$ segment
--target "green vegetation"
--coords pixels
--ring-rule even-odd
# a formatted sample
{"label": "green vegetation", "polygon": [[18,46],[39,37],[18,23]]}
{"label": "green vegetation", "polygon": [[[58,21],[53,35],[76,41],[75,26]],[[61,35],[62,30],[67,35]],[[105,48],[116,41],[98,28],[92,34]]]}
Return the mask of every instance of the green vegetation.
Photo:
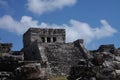
{"label": "green vegetation", "polygon": [[67,77],[65,76],[58,76],[54,77],[51,77],[50,80],[67,80]]}

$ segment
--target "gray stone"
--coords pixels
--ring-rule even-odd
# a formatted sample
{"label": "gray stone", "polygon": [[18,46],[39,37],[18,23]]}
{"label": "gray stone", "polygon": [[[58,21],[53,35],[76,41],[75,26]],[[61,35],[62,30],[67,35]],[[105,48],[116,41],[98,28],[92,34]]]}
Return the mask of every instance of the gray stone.
{"label": "gray stone", "polygon": [[90,58],[91,54],[90,56],[89,50],[88,52],[83,45],[83,40],[81,39],[74,41],[76,42],[70,43],[65,43],[65,29],[48,29],[30,28],[24,35],[23,37],[24,47],[23,49],[24,55],[25,60],[32,60],[30,61],[36,60],[37,62],[37,60],[41,61],[45,62],[44,61],[48,62],[48,66],[50,67],[51,73],[53,75],[68,75],[68,74],[70,70],[71,66],[76,65],[77,65],[77,64],[81,58]]}

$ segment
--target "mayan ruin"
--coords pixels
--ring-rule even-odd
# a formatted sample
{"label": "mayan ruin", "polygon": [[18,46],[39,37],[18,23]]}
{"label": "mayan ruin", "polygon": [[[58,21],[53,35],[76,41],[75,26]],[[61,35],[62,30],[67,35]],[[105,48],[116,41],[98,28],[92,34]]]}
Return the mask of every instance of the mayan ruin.
{"label": "mayan ruin", "polygon": [[110,44],[102,45],[96,50],[87,50],[84,46],[84,41],[83,39],[79,39],[73,42],[67,43],[66,42],[66,33],[65,29],[61,29],[43,28],[30,28],[25,32],[23,36],[23,45],[24,47],[19,51],[11,51],[12,45],[11,43],[0,43],[0,80],[120,80],[120,48],[116,48],[115,49],[114,44]]}

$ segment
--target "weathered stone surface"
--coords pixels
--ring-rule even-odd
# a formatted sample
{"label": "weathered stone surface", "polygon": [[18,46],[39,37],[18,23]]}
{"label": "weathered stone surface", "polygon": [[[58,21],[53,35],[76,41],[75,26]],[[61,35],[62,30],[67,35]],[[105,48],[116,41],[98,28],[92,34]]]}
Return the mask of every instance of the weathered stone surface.
{"label": "weathered stone surface", "polygon": [[[37,47],[36,48],[32,48],[32,47],[31,45],[31,49],[26,49],[29,51],[25,51],[25,59],[28,60],[35,60],[46,61],[48,62],[51,69],[52,76],[53,75],[67,75],[71,66],[76,65],[76,63],[80,60],[78,59],[82,58],[80,50],[77,48],[79,47],[75,47],[74,44],[70,43],[64,44],[46,44],[36,43]],[[34,51],[31,51],[32,50]]]}
{"label": "weathered stone surface", "polygon": [[28,64],[27,64],[17,68],[14,72],[15,80],[47,80],[47,68],[44,67],[44,69],[40,63],[30,63]]}
{"label": "weathered stone surface", "polygon": [[0,43],[0,52],[2,53],[6,53],[10,52],[12,47],[12,43]]}
{"label": "weathered stone surface", "polygon": [[52,29],[42,28],[44,29],[40,28],[42,29],[38,28],[31,28],[23,35],[23,39],[24,47],[26,47],[30,46],[30,43],[31,45],[34,41],[38,41],[40,43],[65,43],[65,29]]}
{"label": "weathered stone surface", "polygon": [[114,53],[115,49],[114,44],[110,44],[106,45],[101,45],[97,51],[102,52],[109,52]]}
{"label": "weathered stone surface", "polygon": [[93,55],[93,58],[87,59],[88,58],[84,58],[84,65],[82,61],[82,64],[81,61],[77,64],[79,65],[76,65],[72,67],[71,67],[70,71],[71,70],[69,74],[70,76],[69,75],[68,80],[120,80],[120,61],[119,48],[117,49],[115,49],[114,45],[110,45],[112,44],[108,45],[104,45],[100,46],[98,50],[90,51],[91,55]]}
{"label": "weathered stone surface", "polygon": [[[65,30],[63,29],[44,29],[32,28],[28,30],[24,35],[24,40],[23,38],[24,42],[23,40],[24,44],[24,46],[23,50],[25,54],[24,53],[25,57],[24,55],[25,60],[37,60],[44,61],[48,62],[48,66],[50,67],[51,75],[68,75],[69,71],[70,71],[70,67],[74,65],[78,65],[77,64],[79,61],[79,59],[84,58],[90,58],[91,56],[89,52],[90,51],[87,51],[83,45],[83,40],[81,39],[76,41],[72,43],[65,43]],[[42,41],[42,40],[44,36],[45,41]],[[47,37],[51,38],[50,39],[50,42],[49,39]],[[56,38],[55,40],[53,39]]]}

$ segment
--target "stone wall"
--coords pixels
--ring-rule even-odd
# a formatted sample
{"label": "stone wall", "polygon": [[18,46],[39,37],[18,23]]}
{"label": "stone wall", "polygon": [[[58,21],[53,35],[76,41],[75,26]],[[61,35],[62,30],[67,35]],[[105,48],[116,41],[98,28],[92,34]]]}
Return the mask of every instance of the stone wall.
{"label": "stone wall", "polygon": [[0,52],[2,53],[6,53],[10,52],[12,47],[12,43],[0,43]]}
{"label": "stone wall", "polygon": [[82,58],[80,54],[80,50],[76,47],[73,46],[75,45],[68,43],[70,44],[55,44],[49,45],[45,47],[45,54],[49,63],[51,69],[52,75],[67,75],[69,73],[71,66],[76,65],[78,62],[80,58]]}
{"label": "stone wall", "polygon": [[34,45],[32,45],[24,51],[25,55],[24,53],[25,57],[25,60],[39,60],[44,62],[48,62],[49,66],[51,70],[51,74],[54,75],[67,75],[69,72],[70,67],[74,65],[78,65],[76,64],[80,61],[78,60],[82,58],[81,53],[78,47],[75,47],[73,43],[65,43],[67,44],[59,43],[60,44],[52,43],[53,44],[48,43],[44,44],[46,43],[43,44],[39,43],[34,43]]}
{"label": "stone wall", "polygon": [[41,60],[41,56],[40,53],[37,42],[33,42],[35,43],[31,43],[31,45],[22,49],[22,50],[24,53],[24,59],[29,61],[40,60]]}
{"label": "stone wall", "polygon": [[31,43],[35,41],[38,41],[40,43],[65,43],[65,29],[49,29],[45,28],[47,29],[42,28],[44,29],[36,28],[31,28],[23,35],[23,39],[24,47],[26,47],[30,46]]}
{"label": "stone wall", "polygon": [[106,45],[100,45],[100,46],[97,51],[101,52],[105,52],[103,51],[108,52],[114,53],[115,48],[114,45],[115,44],[108,44]]}

